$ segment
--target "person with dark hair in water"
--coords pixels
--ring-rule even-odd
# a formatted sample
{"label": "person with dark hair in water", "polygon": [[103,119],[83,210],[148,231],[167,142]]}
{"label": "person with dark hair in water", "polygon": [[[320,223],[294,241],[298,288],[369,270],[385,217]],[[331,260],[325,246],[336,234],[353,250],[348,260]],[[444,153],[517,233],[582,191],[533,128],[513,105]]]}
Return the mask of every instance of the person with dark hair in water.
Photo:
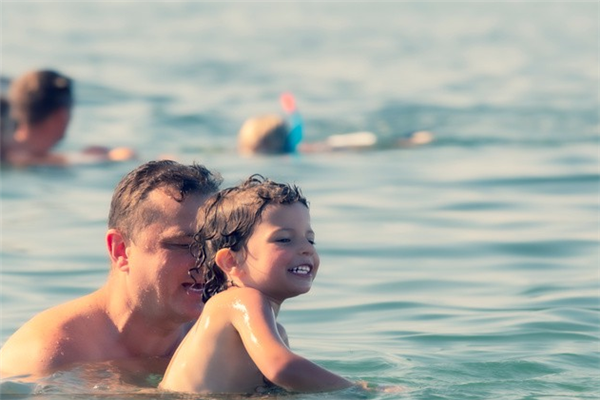
{"label": "person with dark hair in water", "polygon": [[[53,70],[34,70],[19,77],[10,84],[7,97],[8,105],[8,114],[3,114],[2,131],[2,162],[16,166],[45,165],[68,165],[76,162],[119,161],[134,158],[135,154],[131,149],[125,148],[110,149],[98,146],[90,147],[74,157],[55,153],[51,151],[65,136],[69,125],[74,104],[74,83],[72,79],[65,75]],[[5,126],[5,123],[14,123],[13,127]]]}
{"label": "person with dark hair in water", "polygon": [[189,247],[194,237],[198,209],[211,194],[217,191],[222,179],[201,165],[183,165],[173,161],[152,161],[142,165],[125,176],[115,189],[110,208],[106,242],[110,263],[109,277],[103,286],[92,293],[46,310],[35,316],[12,335],[0,350],[0,374],[2,378],[34,379],[84,363],[117,362],[135,364],[129,368],[143,369],[153,367],[149,372],[162,374],[173,353],[203,309],[201,284],[197,286],[187,271],[195,265]]}

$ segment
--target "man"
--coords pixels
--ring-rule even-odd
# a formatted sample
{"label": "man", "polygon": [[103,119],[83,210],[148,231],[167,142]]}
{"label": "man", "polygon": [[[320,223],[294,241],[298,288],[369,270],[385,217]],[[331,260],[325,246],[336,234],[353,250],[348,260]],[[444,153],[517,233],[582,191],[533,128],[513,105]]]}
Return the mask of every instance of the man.
{"label": "man", "polygon": [[1,162],[19,167],[37,165],[65,165],[80,162],[86,163],[103,161],[120,161],[136,158],[133,150],[123,147],[112,149],[100,146],[90,146],[74,157],[63,154],[53,153],[52,149],[64,138],[71,119],[71,115],[74,103],[73,84],[72,79],[56,71],[50,70],[35,70],[24,74],[10,84],[8,92],[8,103],[10,110],[10,119],[16,126],[12,129],[2,129],[2,142],[3,148]]}
{"label": "man", "polygon": [[111,266],[107,281],[101,288],[90,294],[44,311],[26,323],[10,337],[0,351],[0,370],[3,378],[18,376],[35,378],[82,363],[91,363],[118,360],[146,359],[158,361],[158,370],[153,372],[162,373],[171,356],[193,322],[202,311],[201,290],[187,273],[195,261],[189,250],[195,231],[197,210],[209,195],[217,191],[222,179],[198,164],[188,166],[167,160],[148,162],[126,175],[116,187],[111,203],[106,240]]}

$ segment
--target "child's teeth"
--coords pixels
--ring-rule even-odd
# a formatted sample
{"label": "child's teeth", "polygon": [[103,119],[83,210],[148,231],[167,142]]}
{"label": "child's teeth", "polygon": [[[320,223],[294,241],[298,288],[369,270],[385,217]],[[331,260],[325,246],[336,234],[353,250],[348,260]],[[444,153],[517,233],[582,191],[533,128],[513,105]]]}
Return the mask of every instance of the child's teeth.
{"label": "child's teeth", "polygon": [[291,272],[298,274],[307,274],[310,272],[311,268],[308,266],[299,266],[291,269]]}

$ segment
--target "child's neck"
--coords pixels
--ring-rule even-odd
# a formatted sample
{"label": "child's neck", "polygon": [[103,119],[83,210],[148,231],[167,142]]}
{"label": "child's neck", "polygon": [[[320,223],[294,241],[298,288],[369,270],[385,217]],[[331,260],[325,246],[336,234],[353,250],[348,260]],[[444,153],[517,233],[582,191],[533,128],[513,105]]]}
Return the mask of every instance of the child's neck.
{"label": "child's neck", "polygon": [[[282,304],[285,299],[281,299],[270,296],[259,290],[260,293],[268,300],[271,307],[273,311],[275,317],[277,317]],[[236,288],[245,287],[247,286],[239,286],[235,285],[227,289],[227,290],[231,290]],[[253,288],[253,289],[258,290],[258,289]],[[247,287],[250,288],[252,287]]]}
{"label": "child's neck", "polygon": [[270,303],[275,317],[277,318],[281,305],[283,301],[276,301],[271,298],[267,296],[268,299]]}

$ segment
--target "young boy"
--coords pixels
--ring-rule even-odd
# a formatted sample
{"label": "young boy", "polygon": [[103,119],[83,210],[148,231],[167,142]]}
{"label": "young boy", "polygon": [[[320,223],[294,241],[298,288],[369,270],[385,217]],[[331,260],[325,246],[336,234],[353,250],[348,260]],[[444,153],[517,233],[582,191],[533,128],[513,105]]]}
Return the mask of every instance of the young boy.
{"label": "young boy", "polygon": [[329,391],[352,387],[353,383],[292,352],[289,348],[286,332],[276,319],[283,300],[308,292],[319,268],[319,257],[314,246],[315,234],[311,228],[308,202],[296,186],[277,183],[255,175],[240,185],[222,191],[211,197],[199,211],[198,221],[202,221],[191,249],[197,254],[196,267],[189,271],[195,281],[203,283],[205,307],[201,316],[179,347],[170,363],[160,387],[167,390],[200,393],[254,393],[263,391],[274,385],[290,391],[308,392]]}

